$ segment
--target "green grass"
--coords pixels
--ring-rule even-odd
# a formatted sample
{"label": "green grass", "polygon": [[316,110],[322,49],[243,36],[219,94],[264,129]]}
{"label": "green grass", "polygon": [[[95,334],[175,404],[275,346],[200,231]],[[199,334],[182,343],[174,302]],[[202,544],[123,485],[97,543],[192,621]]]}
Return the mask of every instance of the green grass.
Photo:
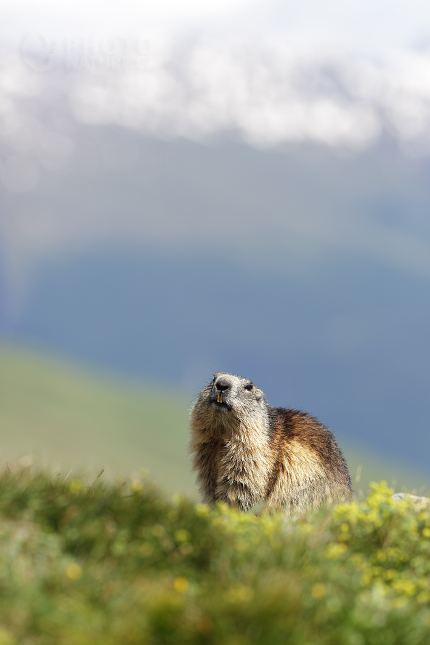
{"label": "green grass", "polygon": [[[127,476],[138,472],[143,468],[148,470],[152,480],[168,492],[180,492],[197,496],[187,451],[190,396],[148,384],[112,378],[30,350],[2,344],[0,348],[0,416],[1,464],[10,463],[20,459],[25,464],[34,459],[37,464],[65,473],[70,470],[87,472],[91,477],[105,467],[105,475],[112,478],[121,473]],[[361,480],[353,484],[356,490],[367,489],[369,481],[385,479],[398,490],[425,492],[428,488],[426,475],[403,464],[374,455],[373,449],[354,446],[337,436],[347,459],[353,480],[361,470]]]}
{"label": "green grass", "polygon": [[178,496],[169,502],[146,481],[136,478],[121,485],[37,474],[24,469],[0,473],[0,645],[95,645],[189,644],[194,645],[405,645],[423,645],[430,642],[430,509],[415,508],[410,501],[394,502],[386,485],[374,486],[367,500],[328,509],[301,519],[286,519],[280,515],[257,517],[228,510],[223,504],[211,509]]}
{"label": "green grass", "polygon": [[38,353],[16,348],[1,346],[0,351],[0,398],[1,454],[3,463],[31,455],[38,463],[66,473],[69,469],[81,469],[94,474],[104,467],[109,477],[121,473],[128,475],[143,468],[148,469],[154,481],[167,490],[193,493],[195,478],[191,475],[187,450],[190,400],[183,396],[144,384],[107,377]]}

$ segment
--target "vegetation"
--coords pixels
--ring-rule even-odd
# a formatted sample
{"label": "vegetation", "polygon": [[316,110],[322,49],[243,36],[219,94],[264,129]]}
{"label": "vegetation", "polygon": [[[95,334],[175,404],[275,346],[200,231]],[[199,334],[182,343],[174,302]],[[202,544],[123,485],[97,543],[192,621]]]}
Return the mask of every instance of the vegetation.
{"label": "vegetation", "polygon": [[1,457],[3,464],[28,456],[41,467],[52,467],[65,472],[82,470],[95,476],[104,467],[106,477],[113,478],[119,473],[130,475],[144,467],[148,469],[153,480],[170,493],[180,491],[191,495],[194,491],[194,477],[191,473],[187,447],[189,431],[188,421],[191,398],[153,385],[119,378],[110,378],[103,374],[39,353],[0,344]]}
{"label": "vegetation", "polygon": [[430,509],[414,507],[410,501],[394,502],[387,484],[373,485],[367,499],[325,510],[305,518],[287,519],[279,515],[238,514],[221,505],[213,509],[178,496],[169,501],[140,476],[124,483],[86,482],[86,478],[67,479],[22,469],[15,472],[5,470],[0,477],[0,645],[92,645],[96,643],[129,645],[177,643],[202,644],[267,644],[388,645],[395,644],[420,645],[430,641]]}

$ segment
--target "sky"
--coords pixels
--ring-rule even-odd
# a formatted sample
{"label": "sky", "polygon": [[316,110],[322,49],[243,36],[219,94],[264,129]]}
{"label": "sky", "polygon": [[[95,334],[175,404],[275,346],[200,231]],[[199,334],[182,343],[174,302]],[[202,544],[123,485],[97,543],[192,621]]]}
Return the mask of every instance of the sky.
{"label": "sky", "polygon": [[[175,220],[158,230],[155,222],[142,222],[133,210],[117,219],[113,216],[101,226],[97,213],[75,212],[72,222],[64,209],[55,207],[52,199],[35,213],[33,191],[67,173],[85,157],[81,128],[116,127],[139,136],[214,146],[225,136],[260,151],[277,150],[293,154],[303,144],[317,144],[346,159],[365,154],[389,138],[400,153],[413,161],[430,155],[430,4],[414,0],[407,2],[270,2],[234,0],[230,2],[104,2],[24,2],[2,2],[0,30],[0,184],[6,196],[0,218],[4,262],[11,267],[17,258],[30,258],[92,236],[117,238],[118,228],[131,238],[144,234],[166,242],[170,231],[177,230]],[[428,244],[421,213],[399,230],[343,207],[327,207],[322,215],[314,205],[301,208],[300,218],[291,213],[277,219],[274,227],[286,227],[290,257],[296,249],[360,248],[418,275],[430,276]],[[103,141],[99,148],[106,151],[94,165],[125,173],[138,166],[137,142],[124,139],[118,149]],[[202,221],[196,224],[191,219],[178,230],[178,239],[202,227],[201,238],[206,235]],[[365,183],[369,194],[372,190],[370,176]]]}
{"label": "sky", "polygon": [[[59,85],[53,73],[61,70],[75,77],[66,88],[73,118],[88,124],[116,124],[161,137],[183,137],[200,141],[226,131],[236,131],[247,144],[263,147],[307,141],[358,153],[379,141],[388,124],[389,135],[397,138],[406,153],[415,156],[427,155],[430,149],[430,5],[420,0],[405,2],[343,2],[339,0],[292,2],[241,0],[202,3],[162,1],[158,2],[57,2],[2,2],[0,26],[0,45],[4,51],[0,67],[0,88],[12,99],[20,93],[51,95]],[[11,103],[9,113],[18,111]]]}
{"label": "sky", "polygon": [[[417,0],[405,2],[339,0],[291,2],[244,0],[209,2],[137,2],[31,1],[20,0],[1,4],[0,39],[3,55],[0,59],[0,183],[10,197],[31,195],[45,173],[60,171],[72,163],[80,144],[76,127],[118,126],[139,135],[168,140],[186,140],[205,145],[216,144],[217,138],[229,135],[257,150],[294,150],[301,144],[318,144],[346,157],[365,153],[389,137],[403,154],[413,159],[430,155],[430,4]],[[406,263],[428,266],[421,258],[428,253],[417,238],[410,239],[400,237]],[[45,212],[31,232],[32,239],[49,243],[56,214]],[[357,240],[379,239],[377,233],[370,234],[362,222],[359,236],[352,229],[347,236]],[[133,144],[120,154],[124,168],[133,166]],[[396,231],[385,244],[398,256]],[[322,242],[328,232],[308,226]]]}
{"label": "sky", "polygon": [[400,1],[378,0],[347,1],[343,0],[304,0],[300,3],[289,0],[222,0],[209,2],[162,0],[156,3],[132,0],[103,2],[96,1],[89,3],[84,0],[63,0],[59,2],[40,0],[36,3],[31,0],[2,2],[2,32],[12,38],[23,36],[27,32],[39,32],[46,36],[83,35],[90,37],[124,34],[134,35],[145,31],[155,34],[172,36],[181,33],[204,32],[221,35],[246,34],[264,37],[285,37],[308,42],[338,43],[361,50],[389,48],[409,48],[428,43],[430,22],[430,8],[428,2],[421,0]]}
{"label": "sky", "polygon": [[[412,160],[430,155],[430,4],[417,0],[407,2],[369,1],[282,1],[238,0],[211,2],[137,2],[31,1],[21,0],[1,4],[0,37],[0,186],[16,206],[2,209],[0,232],[12,258],[61,246],[62,240],[80,239],[86,214],[76,213],[73,224],[55,208],[44,208],[38,215],[17,203],[42,185],[45,174],[65,173],[79,159],[80,127],[117,126],[136,135],[154,137],[164,141],[184,141],[213,146],[226,135],[259,151],[278,149],[293,153],[302,144],[314,144],[327,148],[344,158],[367,153],[389,137],[401,153]],[[420,275],[429,275],[428,247],[419,230],[386,230],[386,224],[351,213],[338,215],[335,208],[316,221],[314,206],[308,216],[303,208],[300,219],[291,217],[288,239],[303,239],[310,248],[360,247],[393,261]],[[107,153],[101,160],[102,166],[120,164],[125,173],[138,163],[133,142]],[[125,215],[119,225],[133,237],[139,226],[134,219],[128,227]],[[100,229],[98,218],[85,222],[85,230]]]}

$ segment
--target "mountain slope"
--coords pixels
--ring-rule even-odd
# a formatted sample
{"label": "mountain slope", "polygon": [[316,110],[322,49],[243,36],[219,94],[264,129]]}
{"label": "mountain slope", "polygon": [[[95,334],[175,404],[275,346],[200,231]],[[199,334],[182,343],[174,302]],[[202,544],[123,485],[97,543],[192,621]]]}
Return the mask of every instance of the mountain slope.
{"label": "mountain slope", "polygon": [[37,460],[63,471],[70,468],[95,471],[104,467],[109,475],[121,473],[129,474],[142,468],[148,469],[152,478],[166,489],[191,492],[193,488],[186,447],[189,402],[155,388],[106,379],[51,358],[29,352],[3,347],[0,351],[0,394],[2,461],[33,455]]}

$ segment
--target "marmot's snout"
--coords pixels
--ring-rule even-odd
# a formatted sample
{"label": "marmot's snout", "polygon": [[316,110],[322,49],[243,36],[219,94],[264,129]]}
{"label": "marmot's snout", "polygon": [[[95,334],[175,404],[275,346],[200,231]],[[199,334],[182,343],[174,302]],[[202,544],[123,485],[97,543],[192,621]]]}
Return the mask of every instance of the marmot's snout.
{"label": "marmot's snout", "polygon": [[213,383],[211,397],[211,401],[214,405],[219,406],[223,408],[231,409],[232,405],[231,400],[231,396],[234,384],[233,379],[229,376],[231,375],[224,374],[215,377]]}
{"label": "marmot's snout", "polygon": [[216,389],[221,392],[231,389],[231,388],[233,384],[231,377],[227,375],[223,375],[221,376],[220,376],[216,379],[214,384]]}

